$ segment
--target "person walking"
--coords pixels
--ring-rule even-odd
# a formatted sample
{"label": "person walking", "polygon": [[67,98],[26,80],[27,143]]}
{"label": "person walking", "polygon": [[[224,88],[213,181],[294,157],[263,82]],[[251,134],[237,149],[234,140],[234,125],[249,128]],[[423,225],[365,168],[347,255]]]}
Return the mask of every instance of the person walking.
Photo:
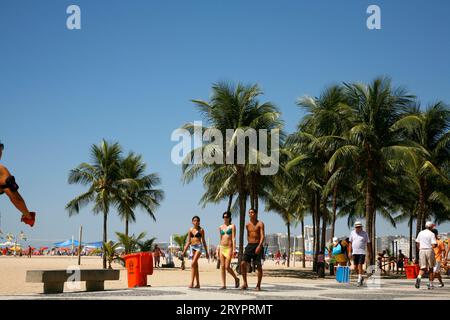
{"label": "person walking", "polygon": [[[206,253],[206,258],[209,259],[209,255],[208,250],[205,239],[205,233],[204,229],[200,227],[200,219],[197,215],[192,218],[193,227],[188,230],[188,236],[185,247],[182,253],[183,258],[189,246],[192,257],[191,272],[191,282],[188,288],[200,288],[199,272],[199,268],[198,261],[200,259],[203,247]],[[198,283],[194,286],[195,281]]]}
{"label": "person walking", "polygon": [[153,252],[155,268],[159,268],[160,266],[160,260],[162,253],[162,252],[158,245],[156,244],[154,248],[154,252]]}
{"label": "person walking", "polygon": [[[442,265],[446,262],[446,250],[444,242],[441,240],[437,229],[433,229],[432,231],[435,235],[436,239],[436,247],[432,249],[434,249],[435,259],[436,263],[433,269],[434,274],[434,278],[437,278],[440,284],[439,285],[440,288],[444,287],[444,282],[443,284],[441,273],[441,269]],[[431,282],[431,286],[433,287],[433,282]]]}
{"label": "person walking", "polygon": [[433,284],[434,276],[433,269],[436,263],[435,254],[433,250],[437,245],[435,234],[431,231],[434,229],[434,225],[431,221],[427,221],[425,226],[426,228],[419,233],[416,239],[416,245],[419,250],[419,260],[420,270],[419,274],[416,279],[415,286],[418,290],[420,288],[422,276],[423,276],[427,270],[429,273],[429,278],[428,289],[433,289]]}
{"label": "person walking", "polygon": [[265,233],[264,229],[265,227],[263,222],[257,219],[257,213],[256,209],[251,208],[249,211],[250,222],[246,224],[247,235],[247,239],[248,243],[245,249],[243,257],[240,268],[243,278],[243,285],[240,289],[245,290],[248,288],[247,277],[247,273],[248,263],[253,263],[257,270],[257,281],[256,290],[259,291],[261,290],[261,284],[263,273],[261,261],[263,250],[263,245],[265,237]]}
{"label": "person walking", "polygon": [[231,213],[227,211],[223,213],[223,218],[224,222],[219,228],[220,239],[220,243],[218,252],[220,264],[222,285],[221,289],[226,289],[226,271],[234,278],[235,282],[235,288],[239,288],[240,283],[240,279],[236,275],[230,265],[236,248],[236,226],[230,222],[232,221]]}
{"label": "person walking", "polygon": [[357,285],[359,287],[363,285],[364,278],[363,277],[363,266],[365,262],[366,248],[369,252],[372,250],[370,240],[367,232],[363,230],[362,222],[356,221],[354,225],[355,229],[351,233],[349,239],[349,248],[348,255],[352,257],[354,266],[358,274],[358,278]]}

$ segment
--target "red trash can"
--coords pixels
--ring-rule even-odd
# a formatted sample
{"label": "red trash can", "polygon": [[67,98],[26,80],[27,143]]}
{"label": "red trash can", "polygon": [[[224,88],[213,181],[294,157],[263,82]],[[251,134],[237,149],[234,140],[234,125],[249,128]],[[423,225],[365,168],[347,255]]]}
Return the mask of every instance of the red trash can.
{"label": "red trash can", "polygon": [[140,253],[131,254],[124,256],[125,264],[127,270],[128,278],[128,287],[131,288],[147,286],[147,275],[151,275],[153,272],[153,258],[151,253],[144,252]]}
{"label": "red trash can", "polygon": [[147,276],[141,272],[141,257],[139,252],[135,254],[131,254],[124,256],[125,264],[127,270],[128,280],[128,287],[131,288],[143,286],[147,286]]}
{"label": "red trash can", "polygon": [[152,275],[153,273],[153,254],[150,252],[142,252],[140,253],[141,257],[141,272],[146,274],[148,275]]}

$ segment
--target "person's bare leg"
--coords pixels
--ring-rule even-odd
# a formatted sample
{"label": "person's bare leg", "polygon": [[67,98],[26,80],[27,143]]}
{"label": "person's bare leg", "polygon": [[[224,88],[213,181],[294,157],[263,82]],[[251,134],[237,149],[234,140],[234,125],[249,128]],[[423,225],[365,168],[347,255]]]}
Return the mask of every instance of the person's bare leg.
{"label": "person's bare leg", "polygon": [[261,283],[263,275],[262,265],[258,265],[257,270],[257,284],[256,289],[257,291],[261,291]]}
{"label": "person's bare leg", "polygon": [[241,287],[242,290],[246,290],[248,288],[247,277],[247,262],[245,261],[241,261],[241,263],[240,270],[243,278],[243,282],[244,282],[242,286]]}
{"label": "person's bare leg", "polygon": [[196,274],[196,263],[194,259],[194,257],[191,265],[191,283],[189,287],[189,288],[193,288],[194,286],[194,282]]}
{"label": "person's bare leg", "polygon": [[221,275],[222,285],[221,289],[226,289],[226,267],[225,258],[221,252],[219,252],[220,258]]}
{"label": "person's bare leg", "polygon": [[238,278],[233,270],[230,265],[231,265],[231,259],[229,258],[230,259],[225,259],[225,263],[226,269],[230,275],[234,278],[235,282],[235,287],[238,288],[239,286],[239,278]]}
{"label": "person's bare leg", "polygon": [[196,253],[194,257],[195,261],[196,261],[196,265],[195,276],[197,284],[196,283],[195,288],[200,288],[199,271],[199,267],[198,260],[200,259],[201,253],[202,252],[196,252]]}

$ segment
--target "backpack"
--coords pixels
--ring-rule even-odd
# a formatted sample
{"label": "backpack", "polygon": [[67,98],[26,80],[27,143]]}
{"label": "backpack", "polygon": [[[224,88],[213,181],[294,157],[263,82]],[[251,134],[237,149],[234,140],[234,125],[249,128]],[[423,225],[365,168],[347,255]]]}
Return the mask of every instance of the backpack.
{"label": "backpack", "polygon": [[332,254],[334,255],[343,254],[347,255],[347,245],[345,245],[343,244],[343,240],[339,240],[338,245],[335,247],[333,247]]}

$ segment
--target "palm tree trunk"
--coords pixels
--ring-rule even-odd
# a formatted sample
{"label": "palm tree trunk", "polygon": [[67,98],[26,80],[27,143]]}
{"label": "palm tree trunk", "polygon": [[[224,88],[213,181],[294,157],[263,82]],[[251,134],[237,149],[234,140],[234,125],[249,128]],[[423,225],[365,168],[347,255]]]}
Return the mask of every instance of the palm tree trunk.
{"label": "palm tree trunk", "polygon": [[[374,206],[373,187],[372,183],[374,174],[371,168],[370,164],[367,164],[367,173],[368,173],[365,199],[366,219],[366,228],[369,233],[369,239],[373,239],[373,226]],[[369,252],[368,261],[369,265],[374,265],[374,259],[373,252]]]}
{"label": "palm tree trunk", "polygon": [[[416,222],[416,237],[417,237],[420,231],[423,230],[423,226],[425,218],[425,192],[424,179],[420,177],[419,182],[419,205],[417,217]],[[415,254],[416,260],[419,256],[419,250],[416,245],[416,256]]]}
{"label": "palm tree trunk", "polygon": [[287,225],[287,233],[288,237],[287,250],[287,267],[291,266],[290,265],[290,255],[291,251],[290,234],[290,224],[289,222],[285,225]]}
{"label": "palm tree trunk", "polygon": [[[104,212],[103,230],[103,243],[107,243],[107,219],[108,213],[106,212]],[[107,265],[106,254],[105,250],[103,250],[103,269],[107,269]]]}
{"label": "palm tree trunk", "polygon": [[331,234],[331,238],[332,240],[335,235],[335,227],[337,211],[337,193],[338,189],[337,185],[336,185],[333,190],[333,213]]}
{"label": "palm tree trunk", "polygon": [[317,240],[316,235],[316,227],[317,229],[316,222],[315,203],[315,192],[313,195],[313,198],[311,206],[312,217],[313,229],[313,237],[312,252],[313,258],[312,256],[313,267],[313,271],[316,271],[316,266],[314,257],[315,255],[314,250],[315,252],[315,245]]}
{"label": "palm tree trunk", "polygon": [[326,199],[327,198],[323,199],[321,208],[322,214],[322,221],[321,238],[321,242],[320,251],[323,251],[325,254],[326,239],[327,241],[326,237],[327,219],[327,212],[326,203]]}
{"label": "palm tree trunk", "polygon": [[372,232],[373,238],[371,239],[372,247],[371,245],[372,251],[372,257],[375,257],[376,255],[376,213],[375,211],[373,218],[373,234]]}
{"label": "palm tree trunk", "polygon": [[316,234],[314,235],[315,239],[314,256],[314,263],[313,265],[314,271],[317,271],[317,255],[320,249],[320,217],[321,219],[320,210],[320,196],[317,192],[315,195],[315,216],[316,222],[315,220],[316,228]]}
{"label": "palm tree trunk", "polygon": [[125,234],[128,238],[129,232],[129,221],[127,216],[125,219]]}
{"label": "palm tree trunk", "polygon": [[413,234],[413,216],[412,213],[409,222],[409,257],[410,261],[412,260],[413,240],[412,236]]}
{"label": "palm tree trunk", "polygon": [[302,267],[305,268],[306,268],[306,264],[305,249],[305,231],[304,222],[304,218],[301,219],[302,237],[303,254],[302,257]]}
{"label": "palm tree trunk", "polygon": [[243,251],[245,224],[246,207],[246,203],[247,195],[245,189],[244,181],[245,177],[242,165],[237,165],[238,184],[239,200],[240,214],[239,237],[239,254],[238,258],[239,266],[242,259]]}
{"label": "palm tree trunk", "polygon": [[233,194],[229,196],[228,206],[227,207],[227,211],[230,212],[231,210],[232,203],[233,199]]}

